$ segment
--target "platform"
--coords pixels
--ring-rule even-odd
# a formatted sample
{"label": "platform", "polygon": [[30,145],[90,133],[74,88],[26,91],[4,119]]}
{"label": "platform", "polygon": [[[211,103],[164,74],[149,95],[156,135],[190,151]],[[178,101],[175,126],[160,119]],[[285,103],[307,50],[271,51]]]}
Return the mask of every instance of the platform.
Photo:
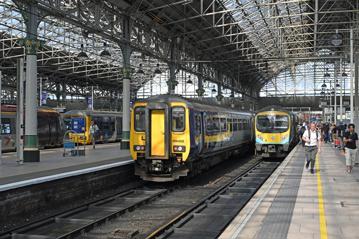
{"label": "platform", "polygon": [[304,168],[304,150],[301,146],[297,146],[284,161],[281,165],[232,222],[223,233],[220,238],[224,239],[235,238],[277,239],[284,238],[292,239],[297,238],[304,238],[308,239],[325,238],[341,239],[348,238],[359,238],[359,167],[354,168],[352,174],[347,174],[343,152],[333,148],[328,144],[323,144],[322,152],[317,156],[316,171],[314,175]]}
{"label": "platform", "polygon": [[120,149],[120,143],[112,143],[110,144],[102,144],[96,145],[96,149],[92,149],[92,146],[86,146],[86,156],[81,156],[63,157],[63,148],[46,149],[41,151],[41,161],[36,163],[26,163],[19,165],[16,161],[16,152],[6,153],[2,155],[2,163],[0,166],[0,191],[7,190],[23,186],[59,179],[67,177],[79,175],[131,163],[129,151]]}

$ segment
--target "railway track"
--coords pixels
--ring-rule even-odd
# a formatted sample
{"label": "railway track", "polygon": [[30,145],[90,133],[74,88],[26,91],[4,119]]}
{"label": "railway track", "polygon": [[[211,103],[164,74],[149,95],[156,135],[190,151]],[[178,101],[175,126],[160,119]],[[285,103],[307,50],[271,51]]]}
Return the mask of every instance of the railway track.
{"label": "railway track", "polygon": [[234,178],[232,180],[215,191],[184,212],[180,214],[167,223],[163,225],[147,235],[145,238],[168,238],[175,239],[179,238],[204,239],[217,238],[223,231],[226,227],[246,204],[253,196],[260,187],[279,165],[279,162],[261,162],[245,173]]}
{"label": "railway track", "polygon": [[179,238],[215,238],[240,210],[269,176],[279,163],[267,162],[262,162],[258,159],[250,160],[234,170],[204,185],[171,185],[165,188],[157,186],[153,187],[141,187],[103,198],[60,214],[54,215],[39,221],[0,234],[0,238],[105,238]]}

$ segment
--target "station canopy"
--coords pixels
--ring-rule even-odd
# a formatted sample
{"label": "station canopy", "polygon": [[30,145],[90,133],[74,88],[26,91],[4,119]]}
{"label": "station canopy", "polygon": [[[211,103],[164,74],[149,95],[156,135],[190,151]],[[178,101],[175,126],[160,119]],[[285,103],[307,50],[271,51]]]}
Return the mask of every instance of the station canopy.
{"label": "station canopy", "polygon": [[[359,32],[358,25],[359,5],[358,0],[185,0],[106,0],[102,1],[84,0],[36,0],[40,22],[37,37],[43,43],[38,51],[39,76],[47,80],[46,87],[49,92],[58,92],[59,84],[66,85],[66,89],[69,94],[87,95],[90,86],[98,86],[104,97],[120,94],[122,86],[123,71],[122,44],[128,44],[132,47],[131,66],[133,70],[131,86],[134,93],[156,77],[156,69],[163,73],[168,72],[168,64],[176,64],[177,74],[182,71],[196,78],[200,77],[206,81],[218,83],[225,89],[233,90],[242,95],[257,97],[260,92],[290,87],[290,82],[297,82],[302,78],[291,77],[300,69],[306,69],[306,82],[319,82],[313,85],[313,92],[323,79],[314,77],[314,70],[321,67],[322,71],[334,71],[340,62],[345,67],[349,58],[349,29],[353,29],[356,40]],[[26,0],[5,0],[0,2],[0,29],[1,49],[0,66],[7,80],[4,87],[13,88],[16,59],[25,55],[24,49],[19,40],[26,38],[26,28],[23,16],[27,14]],[[123,36],[124,18],[130,18],[131,40],[127,43]],[[83,58],[80,53],[86,53],[87,57]],[[304,84],[292,83],[297,87]]]}

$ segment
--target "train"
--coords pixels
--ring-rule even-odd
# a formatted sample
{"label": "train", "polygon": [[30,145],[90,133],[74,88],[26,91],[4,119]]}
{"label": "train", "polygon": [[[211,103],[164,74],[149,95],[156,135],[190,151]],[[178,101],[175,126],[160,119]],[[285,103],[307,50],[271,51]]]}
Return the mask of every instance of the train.
{"label": "train", "polygon": [[71,130],[75,132],[69,136],[77,143],[82,143],[88,144],[92,143],[90,134],[89,129],[90,129],[91,121],[94,121],[97,125],[100,131],[95,133],[95,139],[97,143],[104,143],[120,141],[122,134],[122,113],[120,112],[105,111],[83,110],[70,110],[63,114],[63,119],[65,124],[66,130]]}
{"label": "train", "polygon": [[[64,132],[64,128],[62,119],[60,115],[57,111],[50,108],[44,107],[39,107],[37,112],[38,122],[38,138],[39,148],[59,147],[62,145]],[[2,151],[6,152],[9,151],[14,151],[16,148],[16,105],[1,105],[1,119],[2,127],[1,131],[2,147]]]}
{"label": "train", "polygon": [[130,139],[130,153],[132,158],[135,162],[135,174],[147,181],[163,182],[174,181],[182,177],[198,174],[199,172],[212,166],[229,157],[233,154],[247,150],[254,146],[253,114],[246,112],[239,112],[233,109],[216,105],[212,105],[174,95],[160,95],[151,97],[147,99],[134,102],[131,112]]}
{"label": "train", "polygon": [[286,156],[290,151],[298,142],[297,127],[299,120],[297,115],[286,110],[278,106],[268,106],[256,112],[254,127],[255,127],[255,154],[261,157],[266,158],[281,158]]}

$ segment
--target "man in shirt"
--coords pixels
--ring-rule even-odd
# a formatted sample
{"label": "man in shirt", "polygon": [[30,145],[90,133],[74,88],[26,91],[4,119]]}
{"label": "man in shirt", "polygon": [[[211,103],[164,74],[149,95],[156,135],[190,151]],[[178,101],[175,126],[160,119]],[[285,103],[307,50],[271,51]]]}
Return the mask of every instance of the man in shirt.
{"label": "man in shirt", "polygon": [[97,125],[94,121],[91,121],[91,125],[90,125],[89,129],[91,140],[93,147],[93,149],[95,149],[96,133],[97,133],[99,129]]}
{"label": "man in shirt", "polygon": [[310,123],[310,128],[305,131],[302,138],[305,143],[305,147],[306,161],[307,159],[306,165],[306,169],[308,169],[310,164],[310,171],[313,175],[314,174],[314,170],[315,160],[317,153],[320,152],[320,141],[321,137],[320,132],[317,131],[315,123]]}
{"label": "man in shirt", "polygon": [[356,143],[357,139],[358,141],[358,136],[356,132],[354,131],[355,127],[355,125],[353,124],[349,124],[348,127],[348,131],[345,131],[343,140],[345,145],[345,154],[347,170],[348,173],[351,173],[354,165],[355,163],[357,150]]}

